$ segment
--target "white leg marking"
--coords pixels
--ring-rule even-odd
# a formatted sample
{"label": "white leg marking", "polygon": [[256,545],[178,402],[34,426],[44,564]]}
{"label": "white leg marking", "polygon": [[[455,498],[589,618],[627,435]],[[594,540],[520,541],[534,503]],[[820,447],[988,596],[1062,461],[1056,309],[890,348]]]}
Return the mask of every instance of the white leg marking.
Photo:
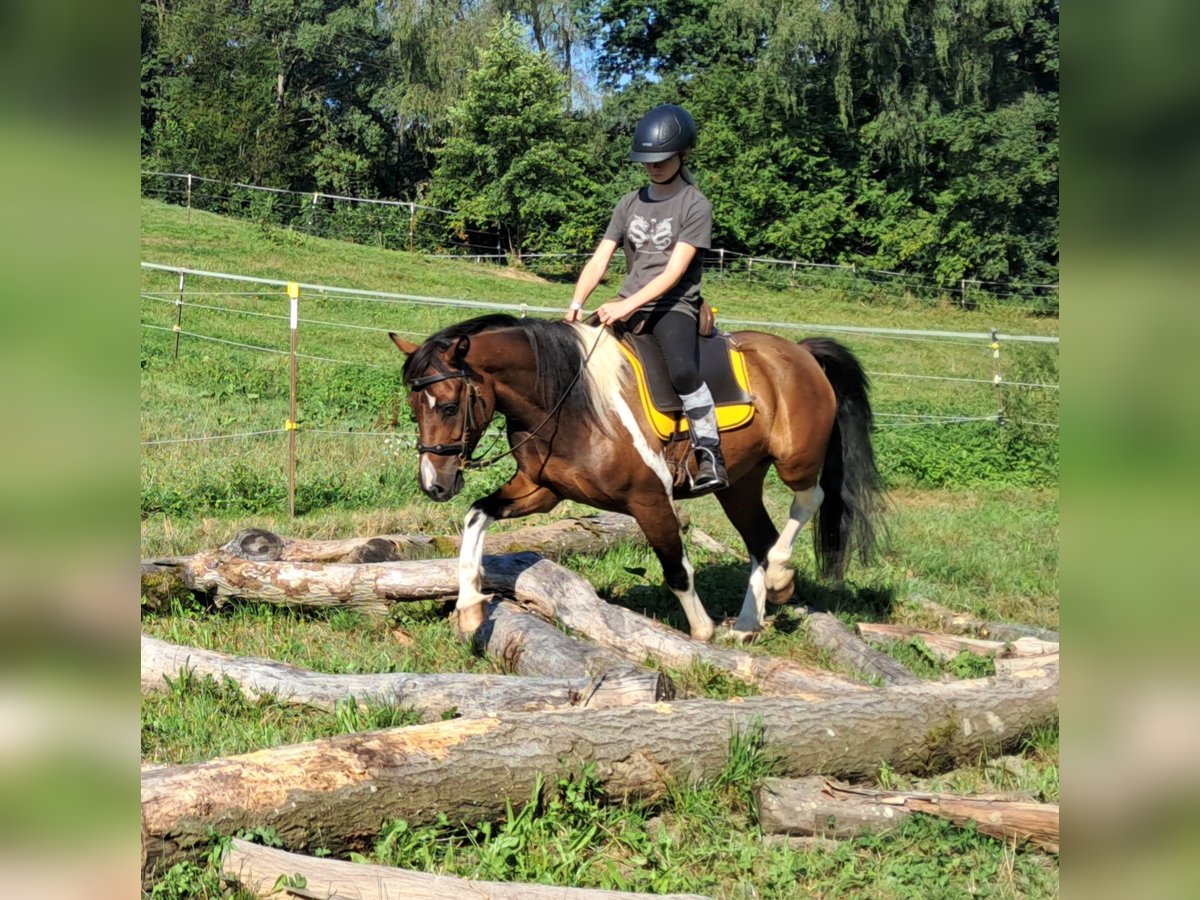
{"label": "white leg marking", "polygon": [[662,453],[652,451],[639,425],[624,398],[617,394],[613,394],[611,401],[618,414],[620,420],[632,437],[634,447],[646,465],[657,474],[663,485],[668,498],[673,497],[673,480]]}
{"label": "white leg marking", "polygon": [[789,513],[789,519],[778,539],[767,554],[765,585],[772,591],[781,590],[787,587],[794,574],[790,564],[793,547],[799,533],[819,509],[824,496],[822,488],[818,485],[807,490],[795,492]]}
{"label": "white leg marking", "polygon": [[473,506],[466,515],[459,562],[459,594],[455,609],[479,605],[485,598],[482,589],[482,574],[481,567],[484,533],[494,519]]}
{"label": "white leg marking", "polygon": [[433,464],[426,454],[421,456],[419,471],[421,488],[426,491],[430,490],[436,478],[436,472]]}
{"label": "white leg marking", "polygon": [[682,591],[671,590],[677,597],[683,609],[688,620],[691,633],[694,638],[701,640],[710,640],[714,631],[714,626],[695,590],[694,570],[685,552],[682,561],[682,565],[687,575],[688,581],[687,589]]}
{"label": "white leg marking", "polygon": [[734,633],[751,634],[762,630],[765,615],[766,593],[765,571],[763,563],[751,556],[751,571],[742,609],[733,627]]}

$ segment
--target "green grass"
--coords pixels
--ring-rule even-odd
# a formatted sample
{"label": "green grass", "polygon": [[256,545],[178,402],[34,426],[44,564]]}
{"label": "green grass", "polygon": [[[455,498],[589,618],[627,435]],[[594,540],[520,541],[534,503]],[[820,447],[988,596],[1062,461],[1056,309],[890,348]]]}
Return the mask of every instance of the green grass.
{"label": "green grass", "polygon": [[[371,859],[476,877],[512,878],[633,890],[694,891],[724,898],[822,896],[946,896],[1047,897],[1057,893],[1057,861],[934,821],[916,819],[890,835],[845,842],[835,851],[799,851],[766,843],[757,832],[748,786],[771,767],[748,739],[735,747],[727,775],[709,784],[678,785],[656,804],[606,804],[584,772],[547,790],[500,823],[452,823],[416,829],[394,822],[381,832]],[[241,528],[254,526],[297,537],[328,538],[387,533],[452,534],[471,502],[511,476],[511,462],[469,476],[467,489],[448,504],[433,504],[417,491],[409,414],[399,395],[399,357],[382,329],[421,335],[473,313],[412,304],[369,303],[304,294],[299,352],[342,362],[300,361],[297,518],[286,516],[285,435],[144,447],[141,466],[142,556],[183,555],[222,544]],[[891,490],[887,532],[871,565],[853,565],[845,583],[834,587],[814,580],[811,542],[806,531],[795,549],[799,600],[832,610],[848,624],[861,619],[929,625],[922,598],[978,616],[1058,628],[1057,432],[1026,423],[1057,420],[1057,391],[1006,388],[1005,405],[1015,423],[880,428],[875,446]],[[147,201],[143,206],[143,260],[198,268],[377,290],[564,307],[571,287],[472,263],[420,258],[227,219]],[[499,672],[456,641],[438,603],[403,604],[385,619],[346,612],[306,612],[253,603],[212,604],[188,597],[142,613],[143,630],[164,640],[242,655],[270,657],[324,672]],[[172,333],[144,329],[141,357],[143,441],[281,428],[287,412],[287,358],[184,336],[176,360]],[[244,697],[228,683],[183,677],[169,690],[143,699],[143,761],[173,764],[409,721],[408,712],[348,707],[325,713]],[[726,318],[1050,334],[1058,322],[994,304],[969,311],[923,299],[772,286],[731,277],[706,281],[706,293]],[[229,341],[284,349],[288,328],[284,295],[231,294],[231,284],[189,277],[189,302],[240,310],[244,315],[187,307],[183,328]],[[685,622],[650,550],[623,542],[602,555],[565,560],[607,599],[684,629]],[[993,361],[987,343],[855,337],[844,339],[872,371],[990,379]],[[737,615],[748,575],[739,539],[711,496],[685,506],[692,524],[733,548],[731,555],[691,548],[700,593],[714,617]],[[1020,755],[1028,765],[1016,775],[981,764],[917,783],[881,769],[879,781],[961,790],[1031,790],[1057,801],[1057,727],[1034,734]],[[876,376],[872,398],[878,412],[991,415],[998,401],[992,386]],[[750,652],[828,667],[796,618],[783,612]],[[161,874],[147,890],[160,897],[216,897],[222,890],[211,861],[200,860]],[[1057,351],[1014,345],[1001,350],[1006,378],[1037,383],[1057,382]],[[706,666],[670,673],[685,695],[725,698],[753,694],[754,689]],[[765,500],[776,523],[784,520],[791,496],[772,475]],[[144,271],[143,292],[173,301],[175,276]],[[142,322],[171,328],[175,306],[146,298]],[[978,676],[978,662],[926,667],[922,675]],[[565,502],[548,518],[589,512]],[[493,526],[500,531],[546,520],[536,518]],[[314,324],[313,320],[358,325],[357,330]],[[331,435],[321,429],[383,434]]]}

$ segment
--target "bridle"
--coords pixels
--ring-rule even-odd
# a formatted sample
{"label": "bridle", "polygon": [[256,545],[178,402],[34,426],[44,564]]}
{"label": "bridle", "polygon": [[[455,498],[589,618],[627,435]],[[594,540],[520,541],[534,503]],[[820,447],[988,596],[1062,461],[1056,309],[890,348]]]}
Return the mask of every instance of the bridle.
{"label": "bridle", "polygon": [[418,438],[416,448],[419,454],[429,453],[445,456],[459,456],[460,466],[467,468],[483,467],[485,465],[477,459],[468,458],[468,445],[476,442],[482,433],[477,424],[475,417],[475,402],[482,399],[478,387],[469,379],[467,371],[460,369],[431,374],[414,380],[409,385],[410,392],[416,392],[438,382],[456,378],[462,379],[463,386],[459,394],[459,407],[465,406],[465,419],[459,441],[452,443],[422,444]]}
{"label": "bridle", "polygon": [[408,386],[411,394],[432,384],[456,378],[462,379],[463,385],[459,395],[459,405],[461,409],[465,397],[466,414],[462,432],[458,441],[453,443],[422,444],[418,438],[416,446],[418,454],[428,453],[444,456],[457,456],[460,469],[482,469],[492,466],[508,456],[513,455],[522,446],[534,438],[557,413],[582,375],[603,334],[604,329],[598,329],[596,339],[582,361],[579,369],[558,400],[539,424],[520,441],[508,449],[489,458],[469,457],[467,448],[483,435],[475,420],[474,402],[483,400],[478,387],[471,379],[468,372],[462,369],[444,371],[414,379]]}

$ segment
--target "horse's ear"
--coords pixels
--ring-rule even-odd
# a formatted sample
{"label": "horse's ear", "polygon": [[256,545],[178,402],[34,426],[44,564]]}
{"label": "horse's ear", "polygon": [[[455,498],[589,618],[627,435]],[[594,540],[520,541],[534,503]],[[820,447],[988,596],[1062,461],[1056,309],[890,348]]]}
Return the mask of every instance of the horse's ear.
{"label": "horse's ear", "polygon": [[470,349],[470,338],[467,336],[462,336],[457,340],[452,353],[452,358],[456,364],[460,364]]}
{"label": "horse's ear", "polygon": [[389,332],[388,336],[400,351],[406,355],[410,355],[417,350],[419,345],[414,344],[402,338],[395,333]]}

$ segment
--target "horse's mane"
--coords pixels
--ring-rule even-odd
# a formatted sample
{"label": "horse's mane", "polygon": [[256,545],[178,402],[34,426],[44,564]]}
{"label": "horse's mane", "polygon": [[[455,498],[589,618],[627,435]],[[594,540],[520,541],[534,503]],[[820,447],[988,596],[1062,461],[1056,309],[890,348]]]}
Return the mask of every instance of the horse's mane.
{"label": "horse's mane", "polygon": [[533,318],[520,319],[507,314],[489,314],[454,324],[430,336],[405,362],[402,374],[406,383],[431,368],[442,368],[437,356],[449,349],[459,338],[504,328],[518,328],[526,334],[532,351],[539,390],[538,403],[548,410],[561,400],[560,410],[570,415],[581,416],[594,421],[605,431],[611,431],[610,395],[615,371],[621,369],[623,361],[611,340],[600,340],[582,379],[576,376],[596,341],[594,329],[566,323]]}

